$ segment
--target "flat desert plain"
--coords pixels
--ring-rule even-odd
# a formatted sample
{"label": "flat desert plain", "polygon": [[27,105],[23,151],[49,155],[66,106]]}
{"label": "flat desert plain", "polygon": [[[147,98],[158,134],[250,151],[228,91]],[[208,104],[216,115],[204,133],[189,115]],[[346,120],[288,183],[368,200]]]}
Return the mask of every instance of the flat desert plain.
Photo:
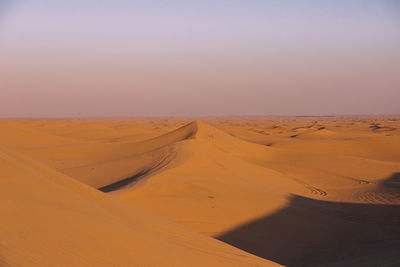
{"label": "flat desert plain", "polygon": [[0,120],[0,266],[306,266],[400,266],[400,120],[393,118],[313,118],[208,118],[203,120],[177,119],[110,119]]}

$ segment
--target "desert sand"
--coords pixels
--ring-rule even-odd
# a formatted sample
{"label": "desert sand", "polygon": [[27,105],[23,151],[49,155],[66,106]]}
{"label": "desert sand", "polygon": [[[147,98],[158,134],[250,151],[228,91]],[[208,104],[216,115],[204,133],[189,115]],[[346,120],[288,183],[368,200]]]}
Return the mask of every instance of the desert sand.
{"label": "desert sand", "polygon": [[230,118],[181,119],[114,119],[0,120],[1,219],[0,224],[0,265],[13,266],[318,266],[399,266],[400,260],[400,120],[396,118],[323,118]]}

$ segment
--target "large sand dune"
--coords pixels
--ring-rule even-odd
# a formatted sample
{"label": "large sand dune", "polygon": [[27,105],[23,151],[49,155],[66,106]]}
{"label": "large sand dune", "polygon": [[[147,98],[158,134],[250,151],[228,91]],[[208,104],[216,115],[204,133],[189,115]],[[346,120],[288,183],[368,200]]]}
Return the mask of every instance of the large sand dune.
{"label": "large sand dune", "polygon": [[[0,223],[3,238],[1,259],[5,264],[35,265],[105,264],[184,265],[216,266],[227,265],[266,265],[274,263],[292,266],[329,265],[371,266],[399,264],[400,232],[397,228],[400,223],[400,124],[399,120],[369,119],[336,120],[331,118],[318,120],[240,120],[177,121],[173,120],[49,121],[0,121],[0,145],[4,147],[1,153],[3,213],[8,218]],[[215,239],[220,240],[243,250],[235,249]],[[250,256],[245,251],[260,257]]]}
{"label": "large sand dune", "polygon": [[231,266],[235,264],[244,266],[269,265],[267,262],[220,242],[189,231],[113,198],[33,161],[5,150],[0,150],[0,164],[2,172],[1,187],[1,209],[2,219],[0,223],[1,243],[1,265],[12,266],[159,266],[163,265],[180,266]]}

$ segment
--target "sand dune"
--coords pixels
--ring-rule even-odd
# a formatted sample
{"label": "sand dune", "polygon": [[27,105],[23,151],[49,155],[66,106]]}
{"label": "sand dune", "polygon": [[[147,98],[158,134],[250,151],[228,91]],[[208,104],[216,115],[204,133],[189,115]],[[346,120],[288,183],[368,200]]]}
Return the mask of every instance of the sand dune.
{"label": "sand dune", "polygon": [[138,173],[151,173],[165,166],[175,152],[174,143],[189,138],[196,132],[196,123],[190,123],[177,130],[155,138],[139,142],[126,142],[80,143],[75,145],[65,146],[57,146],[25,151],[26,154],[41,161],[42,162],[93,187],[100,188],[121,180],[127,178],[134,176]]}
{"label": "sand dune", "polygon": [[[169,262],[165,265],[267,265],[272,262],[292,266],[335,265],[369,266],[397,264],[400,234],[396,227],[400,222],[400,125],[398,120],[357,119],[339,120],[333,118],[320,120],[216,120],[187,122],[170,120],[124,121],[4,121],[0,125],[4,130],[0,144],[7,148],[2,154],[5,177],[2,181],[3,197],[9,204],[3,207],[10,217],[3,228],[7,234],[4,262],[27,264],[33,263],[54,264],[57,260],[84,265],[88,262],[116,263],[124,265],[130,263],[154,265]],[[42,232],[51,225],[50,230],[41,246],[31,247],[38,238],[32,231]],[[61,244],[59,249],[51,248],[52,258],[48,260],[44,255],[47,244]],[[265,259],[257,258],[217,241],[213,237]],[[25,224],[12,224],[29,218],[32,222],[29,227]],[[26,243],[21,234],[15,239],[15,233],[29,233]],[[19,219],[12,218],[13,207],[17,207]],[[32,255],[24,262],[17,254]],[[110,243],[114,247],[108,252],[104,252]],[[39,225],[47,217],[49,224]],[[61,221],[69,221],[72,228],[66,225]],[[79,246],[71,246],[75,242],[80,241]],[[179,258],[180,253],[188,256]]]}
{"label": "sand dune", "polygon": [[77,142],[74,140],[59,136],[44,133],[38,130],[23,123],[16,121],[0,121],[0,144],[6,144],[8,148],[17,149],[33,149],[37,148],[50,147],[56,145],[71,145]]}
{"label": "sand dune", "polygon": [[[306,152],[290,151],[257,145],[242,141],[200,122],[196,138],[183,142],[181,147],[187,152],[187,160],[174,168],[151,177],[144,186],[121,190],[113,193],[123,199],[201,232],[216,235],[220,232],[232,227],[241,221],[245,221],[263,214],[271,213],[286,203],[287,194],[295,194],[313,198],[337,201],[343,201],[364,202],[362,195],[365,189],[365,184],[359,181],[368,181],[372,183],[385,178],[400,169],[400,165],[396,163],[349,157]],[[198,211],[194,214],[189,211],[193,208]],[[342,195],[342,191],[352,191]]]}
{"label": "sand dune", "polygon": [[2,172],[1,187],[1,209],[2,219],[0,223],[1,241],[1,261],[3,265],[16,266],[129,266],[135,265],[150,266],[170,265],[175,266],[225,266],[239,265],[258,266],[271,265],[267,262],[220,242],[183,229],[176,225],[107,196],[100,192],[48,168],[23,157],[7,151],[0,150],[0,164]]}

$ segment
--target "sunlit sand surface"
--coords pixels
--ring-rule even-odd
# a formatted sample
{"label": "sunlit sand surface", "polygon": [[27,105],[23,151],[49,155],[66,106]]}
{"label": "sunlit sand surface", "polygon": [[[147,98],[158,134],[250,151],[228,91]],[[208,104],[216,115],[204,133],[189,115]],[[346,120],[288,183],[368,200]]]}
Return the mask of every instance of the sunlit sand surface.
{"label": "sunlit sand surface", "polygon": [[126,119],[98,120],[0,120],[0,188],[1,192],[0,249],[0,265],[11,266],[275,266],[398,266],[400,262],[400,120],[384,118],[239,118],[233,117],[198,120],[156,119],[130,120]]}

